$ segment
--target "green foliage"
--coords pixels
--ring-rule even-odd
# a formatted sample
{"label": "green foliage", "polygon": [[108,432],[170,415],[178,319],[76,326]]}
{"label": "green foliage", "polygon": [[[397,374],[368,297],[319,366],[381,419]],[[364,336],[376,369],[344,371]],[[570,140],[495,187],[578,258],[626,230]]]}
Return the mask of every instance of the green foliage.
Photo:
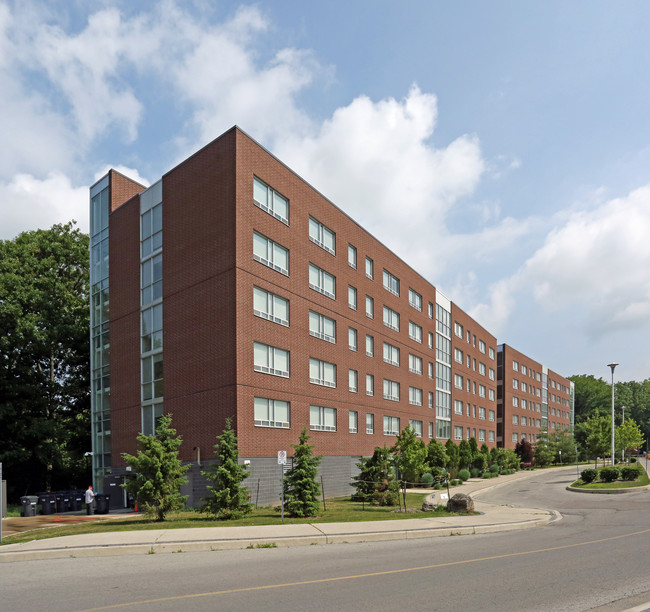
{"label": "green foliage", "polygon": [[395,465],[399,472],[401,478],[409,483],[417,483],[421,474],[424,472],[428,453],[427,448],[423,441],[417,437],[415,430],[409,425],[403,429],[397,437],[395,445],[391,448],[394,458]]}
{"label": "green foliage", "polygon": [[554,443],[549,440],[549,436],[547,430],[541,430],[537,436],[537,440],[534,449],[534,461],[535,465],[542,467],[550,464],[556,455]]}
{"label": "green foliage", "polygon": [[641,467],[638,463],[633,465],[621,468],[620,472],[622,480],[627,481],[633,481],[637,479],[641,475],[642,471]]}
{"label": "green foliage", "polygon": [[470,474],[472,478],[478,478],[481,473],[481,470],[478,469],[473,467],[470,471]]}
{"label": "green foliage", "polygon": [[582,470],[580,477],[584,483],[590,483],[594,481],[598,476],[598,470],[593,468],[586,468]]}
{"label": "green foliage", "polygon": [[[470,468],[474,457],[470,443],[466,440],[461,440],[458,445],[459,455],[459,468]],[[476,446],[476,442],[474,439],[474,443]]]}
{"label": "green foliage", "polygon": [[210,494],[205,499],[201,511],[223,520],[238,518],[252,510],[249,500],[248,490],[241,484],[248,476],[248,467],[239,465],[238,461],[239,455],[237,438],[232,427],[232,422],[229,417],[226,421],[226,426],[221,435],[217,436],[217,442],[214,447],[216,455],[219,461],[201,474],[215,484],[206,486]]}
{"label": "green foliage", "polygon": [[136,456],[125,453],[121,456],[135,473],[135,477],[127,480],[123,486],[134,498],[139,506],[159,521],[164,521],[167,513],[184,508],[186,496],[180,496],[180,487],[188,481],[184,474],[190,468],[182,465],[178,455],[182,441],[181,437],[176,435],[176,430],[171,427],[172,415],[168,414],[160,417],[155,435],[147,436],[140,433],[137,438],[141,448]]}
{"label": "green foliage", "polygon": [[0,458],[8,483],[8,496],[10,500],[37,490],[85,488],[90,478],[89,464],[83,454],[90,450],[89,336],[89,316],[88,293],[89,274],[88,237],[69,223],[48,229],[21,233],[15,239],[0,241]]}
{"label": "green foliage", "polygon": [[571,463],[577,461],[576,452],[576,441],[572,433],[566,430],[556,430],[549,435],[549,441],[554,454],[553,462],[557,463],[561,462],[566,463]]}
{"label": "green foliage", "polygon": [[635,449],[641,446],[644,441],[644,436],[634,419],[628,418],[620,425],[615,428],[615,446],[616,450],[619,455],[623,452]]}
{"label": "green foliage", "polygon": [[575,397],[575,417],[576,423],[581,423],[596,415],[606,415],[611,409],[611,386],[601,378],[597,379],[592,375],[576,375],[568,378],[574,383]]}
{"label": "green foliage", "polygon": [[293,466],[287,473],[284,479],[284,501],[285,509],[291,517],[304,517],[315,516],[321,507],[318,497],[320,493],[320,484],[316,481],[318,469],[321,460],[321,456],[313,456],[313,446],[308,444],[309,436],[304,428],[299,436],[299,444],[291,446],[294,448]]}
{"label": "green foliage", "polygon": [[489,447],[488,447],[486,443],[484,443],[481,445],[480,452],[481,453],[487,456],[489,461],[491,456]]}
{"label": "green foliage", "polygon": [[426,472],[420,476],[420,482],[424,487],[428,488],[432,486],[434,482],[434,477],[430,472]]}
{"label": "green foliage", "polygon": [[471,472],[466,469],[460,469],[458,473],[458,478],[463,482],[469,479],[470,477],[470,473]]}
{"label": "green foliage", "polygon": [[616,480],[620,477],[620,471],[617,467],[609,466],[601,469],[599,475],[600,475],[600,479],[606,482],[612,482]]}
{"label": "green foliage", "polygon": [[471,454],[472,458],[477,457],[475,456],[479,454],[478,445],[476,439],[477,438],[471,437],[468,441],[469,447]]}
{"label": "green foliage", "polygon": [[500,472],[500,468],[498,464],[492,464],[494,465],[490,466],[490,472],[497,474],[501,473]]}
{"label": "green foliage", "polygon": [[449,458],[445,445],[432,438],[429,443],[427,449],[428,454],[427,457],[427,462],[431,467],[444,468],[448,466]]}
{"label": "green foliage", "polygon": [[488,457],[482,453],[478,453],[473,459],[472,466],[482,471],[486,470],[488,466]]}
{"label": "green foliage", "polygon": [[594,416],[582,423],[581,429],[584,433],[585,441],[585,447],[589,456],[595,457],[599,456],[603,456],[611,454],[611,422],[606,416]]}
{"label": "green foliage", "polygon": [[448,458],[447,467],[449,473],[451,477],[456,477],[459,467],[460,456],[459,453],[459,448],[450,437],[445,444],[445,450],[447,454]]}

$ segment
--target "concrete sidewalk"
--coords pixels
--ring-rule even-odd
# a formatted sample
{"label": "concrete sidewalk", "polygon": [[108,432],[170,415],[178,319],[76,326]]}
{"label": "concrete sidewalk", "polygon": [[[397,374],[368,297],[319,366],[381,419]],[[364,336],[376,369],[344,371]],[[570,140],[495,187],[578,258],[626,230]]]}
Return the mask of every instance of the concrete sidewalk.
{"label": "concrete sidewalk", "polygon": [[352,542],[360,542],[474,534],[522,529],[545,525],[562,517],[552,510],[493,505],[479,501],[480,494],[487,490],[533,476],[540,472],[523,472],[488,480],[471,479],[463,485],[452,489],[452,494],[460,492],[472,495],[479,515],[409,519],[385,521],[239,527],[219,527],[128,531],[75,535],[0,546],[0,562],[73,557],[83,557],[240,549],[260,547],[281,547]]}

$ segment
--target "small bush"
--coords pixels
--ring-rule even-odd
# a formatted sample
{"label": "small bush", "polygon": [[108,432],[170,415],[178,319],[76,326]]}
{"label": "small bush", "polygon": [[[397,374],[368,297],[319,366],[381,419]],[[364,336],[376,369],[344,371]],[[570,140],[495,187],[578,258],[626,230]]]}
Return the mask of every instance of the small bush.
{"label": "small bush", "polygon": [[581,480],[585,483],[591,483],[597,478],[598,474],[598,470],[591,468],[585,468],[581,473]]}
{"label": "small bush", "polygon": [[605,467],[600,470],[600,478],[606,482],[612,482],[616,480],[620,477],[620,471],[618,468],[609,466],[611,467]]}
{"label": "small bush", "polygon": [[444,486],[442,484],[436,483],[433,488],[436,490],[440,490],[444,489]]}
{"label": "small bush", "polygon": [[638,464],[633,466],[627,466],[623,467],[620,471],[621,479],[625,481],[633,481],[637,479],[641,473]]}
{"label": "small bush", "polygon": [[490,472],[494,473],[495,474],[499,474],[500,470],[500,468],[498,464],[492,464],[494,465],[490,466]]}
{"label": "small bush", "polygon": [[636,457],[631,457],[630,459],[630,463],[636,463],[637,461]]}
{"label": "small bush", "polygon": [[491,472],[488,471],[483,473],[482,478],[487,479],[494,478],[498,476],[498,474]]}
{"label": "small bush", "polygon": [[470,473],[471,472],[466,469],[462,469],[458,472],[458,476],[460,480],[464,482],[470,478]]}
{"label": "small bush", "polygon": [[423,486],[428,488],[432,485],[434,481],[434,476],[430,473],[428,472],[421,475],[420,482]]}
{"label": "small bush", "polygon": [[476,468],[472,468],[470,471],[470,474],[472,478],[478,478],[481,472],[480,470]]}

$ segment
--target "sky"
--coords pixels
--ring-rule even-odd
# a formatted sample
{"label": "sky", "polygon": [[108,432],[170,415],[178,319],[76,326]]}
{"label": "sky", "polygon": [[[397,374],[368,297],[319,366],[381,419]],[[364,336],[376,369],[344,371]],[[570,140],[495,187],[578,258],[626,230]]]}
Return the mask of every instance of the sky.
{"label": "sky", "polygon": [[650,42],[650,4],[638,1],[467,1],[374,0],[302,2],[160,1],[0,0],[0,239],[12,239],[21,232],[75,220],[80,229],[88,230],[88,187],[111,167],[147,185],[235,124],[258,141],[380,240],[499,339],[562,375],[589,374],[610,381],[608,363],[619,362],[615,379],[640,381],[650,377]]}

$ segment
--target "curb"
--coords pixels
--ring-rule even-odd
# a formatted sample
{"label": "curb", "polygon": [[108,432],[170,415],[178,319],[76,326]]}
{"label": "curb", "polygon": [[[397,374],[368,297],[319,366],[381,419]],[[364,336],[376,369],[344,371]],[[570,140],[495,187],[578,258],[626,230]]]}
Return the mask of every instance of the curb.
{"label": "curb", "polygon": [[642,487],[623,488],[611,489],[585,489],[571,486],[567,486],[566,490],[571,492],[591,494],[622,494],[629,493],[637,491],[645,491],[650,490],[650,485],[646,485]]}

